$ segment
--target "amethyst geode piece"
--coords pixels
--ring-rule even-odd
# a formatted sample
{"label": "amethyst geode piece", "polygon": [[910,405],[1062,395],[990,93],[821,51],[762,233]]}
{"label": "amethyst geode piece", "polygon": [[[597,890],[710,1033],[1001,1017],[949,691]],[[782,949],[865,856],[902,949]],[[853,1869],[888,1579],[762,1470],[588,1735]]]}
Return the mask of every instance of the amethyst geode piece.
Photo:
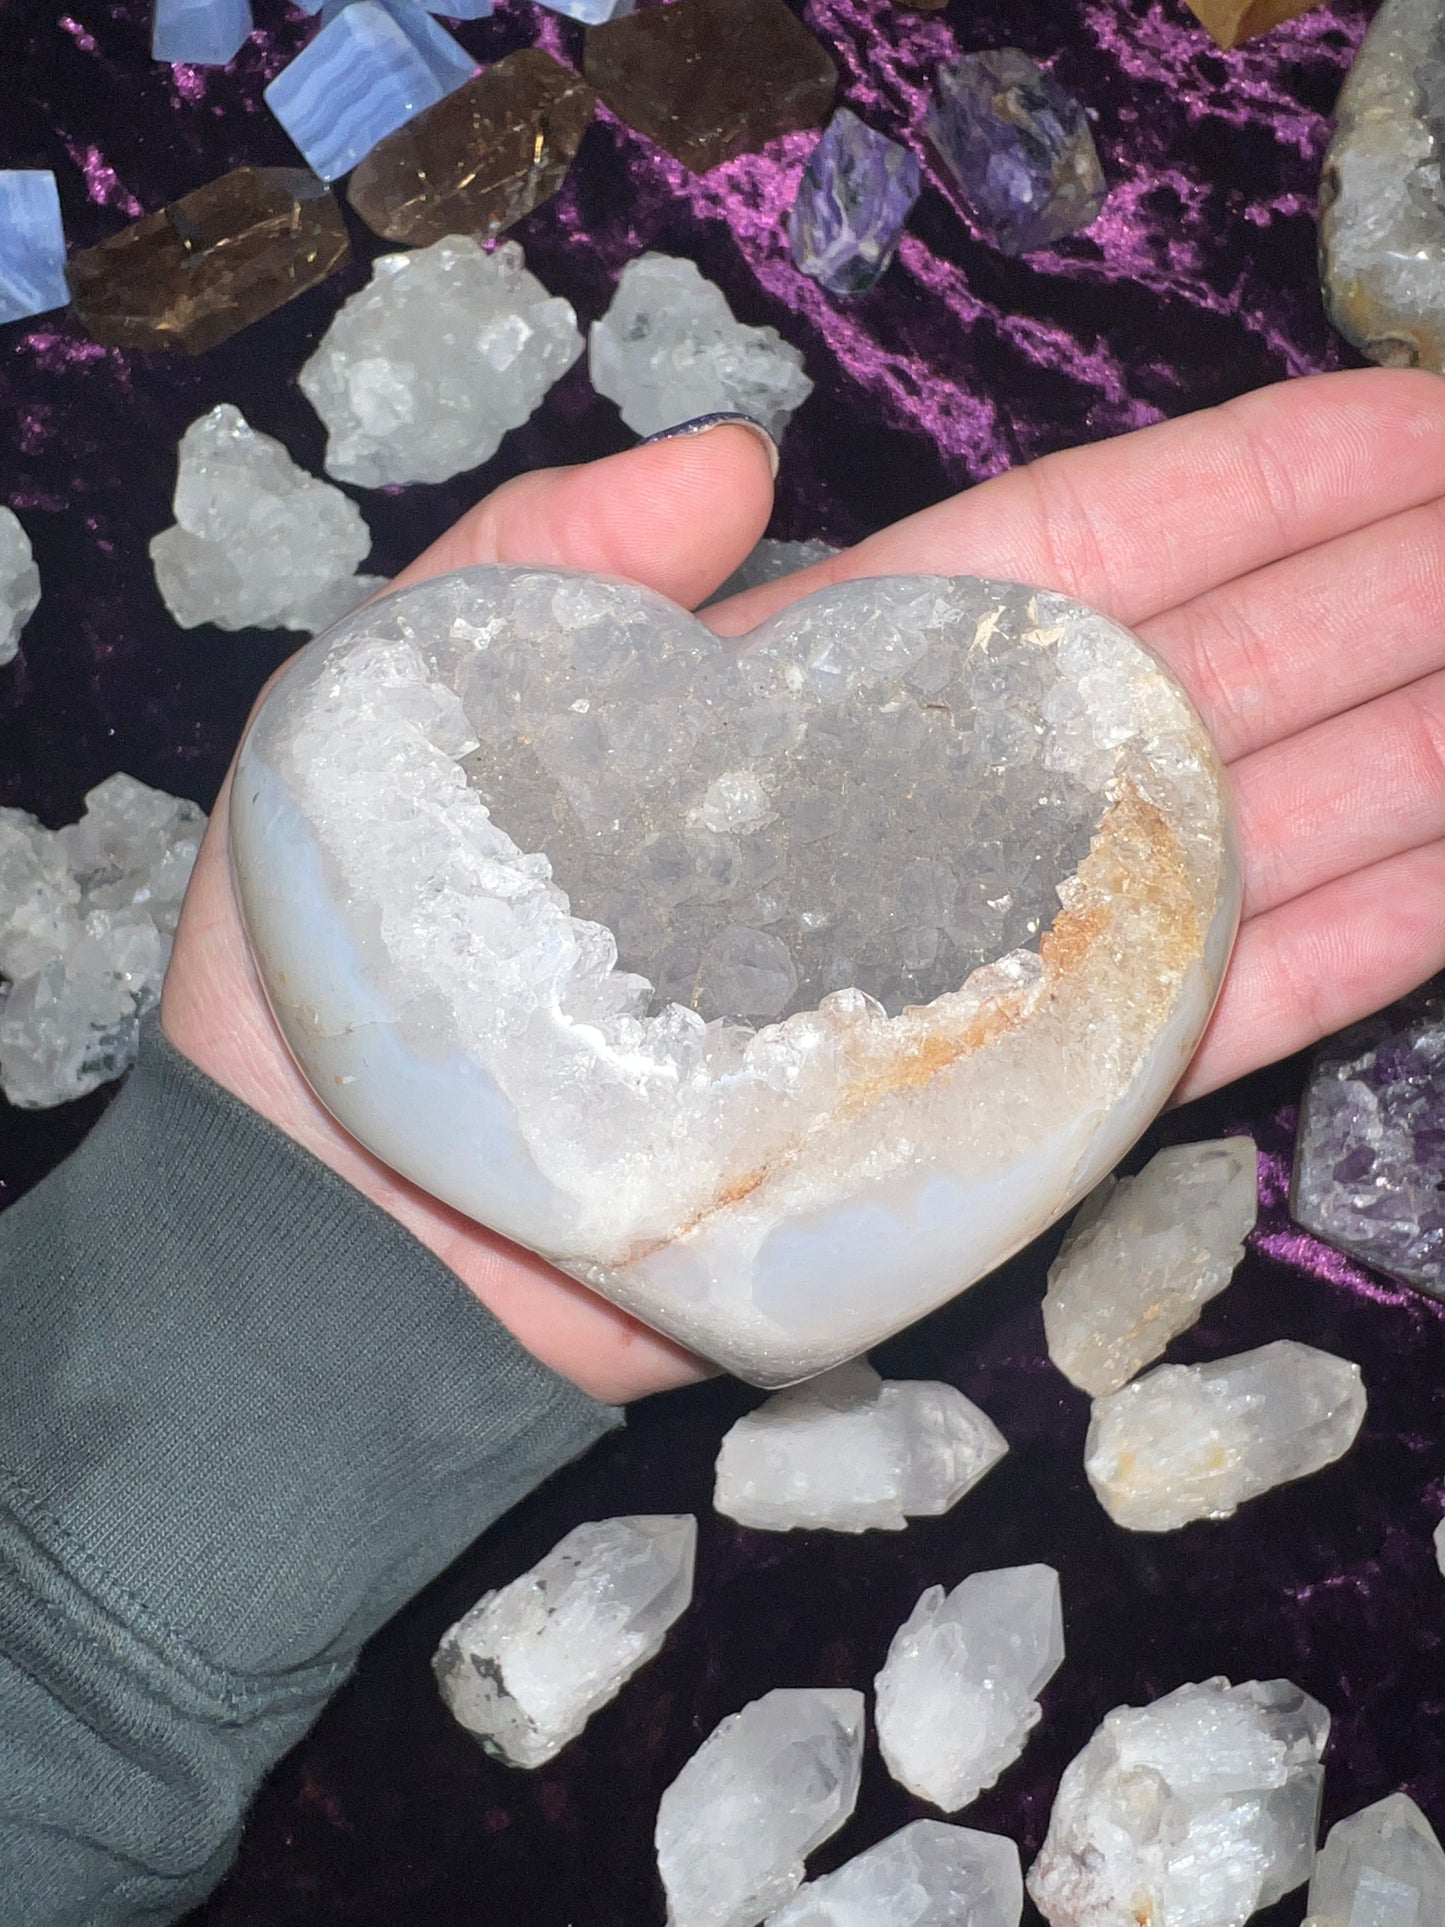
{"label": "amethyst geode piece", "polygon": [[967,57],[937,74],[935,97],[926,122],[928,137],[959,184],[972,217],[1004,253],[1017,256],[1046,246],[1091,224],[1102,206],[1107,189],[1084,109],[1021,50],[1007,47]]}
{"label": "amethyst geode piece", "polygon": [[1315,1055],[1302,1108],[1291,1197],[1292,1215],[1304,1228],[1373,1268],[1445,1299],[1445,979],[1437,978],[1412,997],[1327,1041]]}
{"label": "amethyst geode piece", "polygon": [[886,272],[920,189],[921,168],[915,155],[858,119],[849,109],[840,107],[834,115],[807,164],[790,218],[791,255],[799,268],[834,294],[851,295],[867,291]]}

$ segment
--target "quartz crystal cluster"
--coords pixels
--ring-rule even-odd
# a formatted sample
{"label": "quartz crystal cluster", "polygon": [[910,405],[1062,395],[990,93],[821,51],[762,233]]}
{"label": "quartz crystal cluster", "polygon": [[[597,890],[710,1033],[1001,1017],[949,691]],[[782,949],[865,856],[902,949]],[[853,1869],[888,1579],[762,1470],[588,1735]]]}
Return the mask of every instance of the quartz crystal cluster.
{"label": "quartz crystal cluster", "polygon": [[767,1927],[1018,1927],[1022,1912],[1023,1888],[1017,1850],[1012,1841],[996,1835],[920,1819],[850,1861],[834,1873],[807,1884],[782,1909],[768,1918]]}
{"label": "quartz crystal cluster", "polygon": [[1137,1531],[1166,1531],[1198,1519],[1230,1517],[1240,1504],[1280,1485],[1315,1473],[1341,1457],[1353,1443],[1365,1416],[1366,1398],[1358,1365],[1307,1345],[1286,1339],[1204,1366],[1163,1366],[1094,1404],[1085,1453],[1085,1468],[1097,1496],[1116,1523]]}
{"label": "quartz crystal cluster", "polygon": [[1315,1055],[1302,1107],[1291,1196],[1292,1214],[1306,1229],[1363,1262],[1440,1297],[1445,1297],[1445,988],[1438,979],[1405,1001],[1328,1041]]}
{"label": "quartz crystal cluster", "polygon": [[325,467],[336,478],[366,486],[441,481],[490,459],[508,430],[523,424],[583,350],[570,303],[550,295],[526,268],[520,247],[507,241],[488,254],[476,239],[456,235],[412,252],[379,257],[370,284],[343,305],[300,375],[300,385],[329,430]]}
{"label": "quartz crystal cluster", "polygon": [[1442,159],[1445,155],[1445,23],[1438,0],[1382,0],[1337,102],[1335,134],[1326,156],[1321,185],[1321,258],[1326,303],[1332,323],[1368,358],[1389,365],[1416,365],[1445,372],[1445,191],[1442,187]]}
{"label": "quartz crystal cluster", "polygon": [[65,274],[66,247],[57,185],[53,171],[37,169],[0,170],[0,325],[40,314],[65,305],[69,297]]}
{"label": "quartz crystal cluster", "polygon": [[236,407],[224,403],[190,425],[181,441],[174,505],[177,522],[149,544],[160,592],[173,616],[184,628],[210,622],[224,629],[283,627],[315,634],[384,585],[384,578],[356,575],[357,565],[371,547],[371,535],[358,508],[339,490],[301,471],[278,441],[252,430]]}
{"label": "quartz crystal cluster", "polygon": [[17,656],[22,631],[39,604],[41,593],[40,578],[29,539],[21,523],[10,509],[0,506],[0,666],[10,663]]}
{"label": "quartz crystal cluster", "polygon": [[1140,1173],[1117,1182],[1107,1177],[1078,1214],[1050,1271],[1043,1316],[1050,1357],[1066,1377],[1096,1397],[1116,1391],[1162,1354],[1171,1340],[1196,1322],[1204,1305],[1231,1281],[1257,1212],[1257,1154],[1252,1139],[1235,1137],[1210,1142],[1175,1146],[1160,1151]]}
{"label": "quartz crystal cluster", "polygon": [[669,1927],[753,1927],[794,1894],[803,1879],[805,1857],[847,1821],[857,1799],[864,1734],[864,1696],[853,1690],[776,1689],[723,1720],[662,1796],[656,1826],[657,1861],[667,1896]]}
{"label": "quartz crystal cluster", "polygon": [[855,295],[873,286],[890,266],[905,224],[921,189],[921,169],[916,155],[865,124],[847,108],[839,108],[808,161],[790,217],[790,237],[793,259],[800,268],[834,294]]}
{"label": "quartz crystal cluster", "polygon": [[1333,1826],[1316,1860],[1309,1886],[1306,1927],[1434,1927],[1445,1919],[1445,1852],[1420,1807],[1406,1795],[1396,1792]]}
{"label": "quartz crystal cluster", "polygon": [[908,1517],[937,1516],[951,1509],[1007,1452],[1007,1443],[989,1418],[952,1386],[927,1381],[884,1381],[861,1360],[776,1394],[733,1426],[724,1439],[717,1463],[716,1510],[750,1527],[771,1531],[803,1527],[851,1532],[903,1529]]}
{"label": "quartz crystal cluster", "polygon": [[433,1663],[443,1698],[459,1723],[477,1736],[488,1751],[520,1767],[535,1767],[553,1758],[660,1648],[669,1629],[691,1602],[697,1523],[689,1516],[635,1516],[584,1524],[571,1531],[542,1561],[503,1589],[488,1594],[444,1635]]}
{"label": "quartz crystal cluster", "polygon": [[1326,1709],[1285,1679],[1232,1685],[1218,1678],[1184,1686],[1142,1708],[1115,1708],[1063,1775],[1043,1848],[1028,1877],[1028,1890],[1050,1927],[1236,1927],[1304,1882],[1310,1875],[1323,1781],[1321,1758],[1330,1723]]}
{"label": "quartz crystal cluster", "polygon": [[974,1573],[949,1593],[937,1585],[925,1591],[893,1640],[877,1683],[877,1724],[880,1749],[894,1779],[947,1813],[967,1806],[1019,1757],[1041,1714],[1038,1695],[1063,1662],[1064,1643],[1058,1574],[1045,1564]]}
{"label": "quartz crystal cluster", "polygon": [[1218,763],[1195,715],[1156,662],[1112,622],[1053,594],[963,578],[851,581],[799,602],[736,646],[649,592],[620,582],[516,568],[465,572],[368,606],[294,661],[247,736],[231,822],[234,863],[250,937],[283,1032],[325,1104],[376,1153],[429,1189],[757,1383],[784,1385],[859,1353],[993,1268],[1098,1182],[1174,1086],[1209,1012],[1237,917],[1237,875]]}
{"label": "quartz crystal cluster", "polygon": [[653,252],[625,264],[609,309],[591,328],[589,346],[591,378],[596,391],[617,403],[625,423],[641,436],[712,412],[735,411],[750,415],[778,438],[793,412],[811,392],[813,384],[803,372],[801,355],[771,327],[752,327],[736,322],[721,290],[704,278],[693,262]]}
{"label": "quartz crystal cluster", "polygon": [[182,899],[207,819],[197,807],[117,773],[88,793],[81,821],[53,832],[18,809],[0,809],[0,1087],[12,1104],[28,1108],[52,1106],[79,1096],[120,1075],[134,1060],[140,1018],[157,1002]]}

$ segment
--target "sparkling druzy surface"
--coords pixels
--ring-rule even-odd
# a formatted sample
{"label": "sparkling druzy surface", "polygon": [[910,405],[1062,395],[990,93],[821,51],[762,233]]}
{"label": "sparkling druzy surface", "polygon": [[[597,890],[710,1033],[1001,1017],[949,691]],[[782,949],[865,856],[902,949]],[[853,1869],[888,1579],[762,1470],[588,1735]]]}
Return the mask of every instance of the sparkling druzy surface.
{"label": "sparkling druzy surface", "polygon": [[464,572],[369,606],[300,655],[273,691],[245,743],[232,823],[234,862],[252,941],[283,1032],[324,1102],[375,1151],[422,1184],[747,1377],[779,1385],[855,1354],[970,1283],[1043,1228],[1110,1168],[1175,1084],[1211,1008],[1237,915],[1237,875],[1223,774],[1196,715],[1154,659],[1111,621],[1053,594],[963,578],[891,578],[823,590],[732,646],[647,590],[601,579],[515,568]]}
{"label": "sparkling druzy surface", "polygon": [[378,144],[353,172],[346,188],[351,207],[383,238],[415,246],[434,243],[452,234],[488,236],[508,227],[558,191],[594,114],[595,95],[580,77],[540,49],[523,49],[495,64]]}
{"label": "sparkling druzy surface", "polygon": [[75,313],[91,338],[108,346],[149,349],[179,347],[194,355],[214,347],[324,279],[350,256],[342,213],[333,193],[305,168],[242,168],[225,174],[70,259],[68,274]]}
{"label": "sparkling druzy surface", "polygon": [[0,169],[0,325],[46,312],[64,305],[68,298],[65,274],[65,238],[55,173],[47,169]]}
{"label": "sparkling druzy surface", "polygon": [[916,155],[867,125],[847,108],[838,108],[809,160],[790,215],[790,243],[796,265],[832,292],[844,295],[862,293],[875,284],[892,262],[902,231],[921,188],[921,167]]}

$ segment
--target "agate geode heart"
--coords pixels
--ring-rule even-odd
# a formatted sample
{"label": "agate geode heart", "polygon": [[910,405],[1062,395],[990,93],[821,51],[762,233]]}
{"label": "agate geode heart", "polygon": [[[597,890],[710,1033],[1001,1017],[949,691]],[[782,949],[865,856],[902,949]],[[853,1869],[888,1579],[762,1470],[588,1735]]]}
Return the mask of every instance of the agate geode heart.
{"label": "agate geode heart", "polygon": [[468,570],[358,610],[296,657],[263,706],[242,749],[232,805],[233,868],[259,969],[287,1042],[323,1102],[364,1144],[435,1195],[531,1248],[654,1325],[760,1384],[781,1384],[859,1352],[967,1286],[1044,1228],[1112,1166],[1171,1091],[1210,1013],[1238,916],[1237,866],[1222,770],[1196,714],[1157,662],[1118,625],[1057,595],[964,577],[855,581],[811,596],[737,644],[719,641],[692,616],[635,585],[514,567]]}

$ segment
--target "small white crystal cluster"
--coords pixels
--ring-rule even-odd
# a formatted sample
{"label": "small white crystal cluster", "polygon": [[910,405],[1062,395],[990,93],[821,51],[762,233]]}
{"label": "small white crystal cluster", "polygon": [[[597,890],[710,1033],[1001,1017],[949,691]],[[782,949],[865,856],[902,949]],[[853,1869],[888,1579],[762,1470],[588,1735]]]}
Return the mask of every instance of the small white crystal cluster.
{"label": "small white crystal cluster", "polygon": [[743,412],[779,438],[792,413],[811,394],[813,383],[803,372],[802,356],[771,327],[750,327],[736,321],[721,290],[706,280],[692,261],[652,252],[628,263],[622,270],[611,307],[591,328],[589,350],[591,378],[596,391],[617,403],[625,423],[643,437],[712,412]]}
{"label": "small white crystal cluster", "polygon": [[767,1927],[1018,1927],[1024,1898],[1017,1847],[1005,1837],[921,1819],[856,1857],[834,1873],[807,1884],[780,1911],[769,1917]]}
{"label": "small white crystal cluster", "polygon": [[766,1531],[801,1527],[849,1532],[903,1529],[908,1517],[936,1516],[949,1510],[1005,1455],[1008,1445],[990,1419],[953,1386],[928,1381],[884,1381],[864,1361],[857,1361],[773,1396],[731,1428],[723,1440],[716,1467],[715,1509],[742,1524]]}
{"label": "small white crystal cluster", "polygon": [[157,1001],[182,900],[207,818],[197,806],[116,773],[88,793],[81,821],[52,832],[23,810],[0,809],[0,1088],[14,1105],[33,1109],[60,1104],[120,1075],[135,1059],[139,1020]]}
{"label": "small white crystal cluster", "polygon": [[11,662],[18,652],[20,634],[40,601],[40,578],[29,539],[15,514],[7,507],[0,506],[0,667]]}
{"label": "small white crystal cluster", "polygon": [[174,505],[177,523],[151,540],[150,550],[161,595],[179,625],[189,628],[208,622],[226,630],[282,627],[314,634],[328,627],[384,585],[384,578],[357,575],[357,566],[371,547],[371,535],[359,509],[339,490],[301,470],[280,442],[251,428],[237,407],[223,403],[192,423],[181,439]]}
{"label": "small white crystal cluster", "polygon": [[1051,1927],[1236,1927],[1308,1879],[1313,1858],[1323,1780],[1320,1762],[1330,1723],[1326,1709],[1285,1679],[1232,1685],[1218,1678],[1182,1686],[1146,1707],[1114,1709],[1063,1775],[1042,1850],[1028,1877],[1028,1890]]}
{"label": "small white crystal cluster", "polygon": [[1171,1340],[1196,1322],[1204,1305],[1230,1282],[1257,1214],[1257,1152],[1252,1140],[1242,1136],[1163,1149],[1134,1177],[1105,1179],[1077,1214],[1049,1274],[1043,1317],[1050,1357],[1067,1378],[1096,1397],[1118,1390],[1163,1352]]}
{"label": "small white crystal cluster", "polygon": [[489,460],[508,431],[523,424],[581,353],[583,344],[571,303],[552,296],[527,269],[519,245],[508,240],[488,253],[473,236],[454,236],[410,252],[379,257],[370,284],[343,304],[298,380],[329,431],[325,469],[339,479],[367,486],[441,481]]}
{"label": "small white crystal cluster", "polygon": [[1445,1920],[1445,1853],[1432,1827],[1413,1799],[1397,1792],[1334,1825],[1317,1857],[1310,1882],[1305,1927],[1439,1927]]}
{"label": "small white crystal cluster", "polygon": [[444,1635],[433,1662],[443,1698],[459,1723],[477,1736],[488,1751],[520,1767],[535,1767],[553,1758],[661,1647],[668,1630],[691,1602],[697,1525],[691,1516],[633,1516],[580,1525],[534,1567],[503,1589],[486,1595]]}

